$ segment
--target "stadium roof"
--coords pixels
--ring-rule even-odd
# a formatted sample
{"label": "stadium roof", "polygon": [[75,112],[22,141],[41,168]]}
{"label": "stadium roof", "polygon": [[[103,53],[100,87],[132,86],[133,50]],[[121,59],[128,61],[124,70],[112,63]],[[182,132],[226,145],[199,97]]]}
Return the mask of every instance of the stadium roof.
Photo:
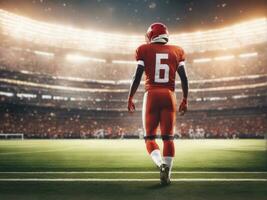
{"label": "stadium roof", "polygon": [[[124,54],[132,54],[137,47],[144,42],[144,36],[142,35],[116,34],[96,31],[92,29],[80,29],[67,26],[52,24],[35,20],[17,15],[0,9],[0,25],[2,33],[11,37],[34,43],[63,48],[67,48],[92,51],[95,52],[110,52]],[[171,35],[170,43],[182,46],[187,52],[200,52],[212,50],[217,50],[242,47],[248,45],[267,42],[267,18],[258,18],[218,29],[213,29],[206,31],[202,31],[187,33],[179,33]]]}

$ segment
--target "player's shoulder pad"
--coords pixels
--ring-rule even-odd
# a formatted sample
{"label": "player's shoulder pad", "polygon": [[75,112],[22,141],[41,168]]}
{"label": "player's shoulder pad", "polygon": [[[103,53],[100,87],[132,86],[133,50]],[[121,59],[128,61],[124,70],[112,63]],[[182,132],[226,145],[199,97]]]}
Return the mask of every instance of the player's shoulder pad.
{"label": "player's shoulder pad", "polygon": [[177,56],[179,65],[183,65],[184,63],[185,62],[181,63],[180,62],[185,60],[186,58],[185,52],[184,52],[183,48],[177,45],[172,45],[174,51]]}
{"label": "player's shoulder pad", "polygon": [[141,45],[136,49],[139,50],[147,48],[148,44],[143,44]]}
{"label": "player's shoulder pad", "polygon": [[183,48],[179,46],[175,46],[176,50],[180,56],[181,56],[184,61],[185,58],[185,52]]}
{"label": "player's shoulder pad", "polygon": [[[135,55],[136,62],[137,61],[142,60],[142,63],[144,61],[144,57],[146,50],[145,50],[147,45],[145,44],[140,45],[136,50]],[[144,65],[144,64],[145,63],[141,64]]]}
{"label": "player's shoulder pad", "polygon": [[179,51],[184,52],[183,48],[177,45],[173,45],[174,48]]}

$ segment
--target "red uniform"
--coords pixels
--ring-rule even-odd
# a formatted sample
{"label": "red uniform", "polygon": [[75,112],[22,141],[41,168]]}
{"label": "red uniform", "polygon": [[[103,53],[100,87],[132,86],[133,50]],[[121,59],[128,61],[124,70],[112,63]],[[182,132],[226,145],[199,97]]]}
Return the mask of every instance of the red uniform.
{"label": "red uniform", "polygon": [[152,136],[153,138],[156,134],[156,131],[159,124],[160,124],[161,134],[169,136],[173,134],[173,130],[175,125],[176,107],[176,99],[174,91],[175,87],[175,79],[177,70],[180,65],[182,65],[185,59],[185,55],[183,49],[179,47],[171,45],[167,45],[155,43],[141,45],[136,51],[136,59],[138,62],[138,64],[144,66],[145,74],[145,86],[146,92],[144,96],[143,107],[143,123],[146,137]]}

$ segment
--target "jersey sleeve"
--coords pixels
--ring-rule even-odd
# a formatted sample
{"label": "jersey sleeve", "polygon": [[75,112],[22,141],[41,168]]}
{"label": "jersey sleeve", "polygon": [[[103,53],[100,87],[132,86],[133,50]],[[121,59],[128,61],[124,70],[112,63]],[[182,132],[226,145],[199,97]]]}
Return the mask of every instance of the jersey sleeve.
{"label": "jersey sleeve", "polygon": [[138,65],[144,66],[144,55],[142,46],[141,46],[137,48],[136,51],[135,57]]}

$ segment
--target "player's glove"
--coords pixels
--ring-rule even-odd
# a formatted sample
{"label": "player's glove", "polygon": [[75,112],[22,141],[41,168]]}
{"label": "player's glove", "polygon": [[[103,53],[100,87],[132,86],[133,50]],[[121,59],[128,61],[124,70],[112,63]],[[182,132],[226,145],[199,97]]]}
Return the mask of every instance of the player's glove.
{"label": "player's glove", "polygon": [[133,98],[131,97],[129,97],[128,100],[128,111],[130,112],[134,112],[135,108],[135,106],[133,102]]}
{"label": "player's glove", "polygon": [[187,110],[187,99],[185,98],[184,97],[180,104],[179,109],[179,111],[180,115],[184,115]]}

